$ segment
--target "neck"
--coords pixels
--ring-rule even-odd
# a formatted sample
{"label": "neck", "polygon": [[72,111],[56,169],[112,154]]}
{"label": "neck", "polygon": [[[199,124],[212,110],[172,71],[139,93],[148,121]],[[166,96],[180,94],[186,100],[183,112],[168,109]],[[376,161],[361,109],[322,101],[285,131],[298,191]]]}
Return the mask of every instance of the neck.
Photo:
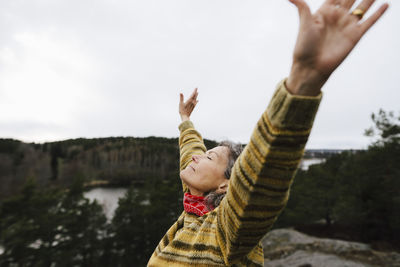
{"label": "neck", "polygon": [[198,196],[204,196],[204,192],[199,191],[195,189],[188,187],[189,188],[189,192],[191,195]]}

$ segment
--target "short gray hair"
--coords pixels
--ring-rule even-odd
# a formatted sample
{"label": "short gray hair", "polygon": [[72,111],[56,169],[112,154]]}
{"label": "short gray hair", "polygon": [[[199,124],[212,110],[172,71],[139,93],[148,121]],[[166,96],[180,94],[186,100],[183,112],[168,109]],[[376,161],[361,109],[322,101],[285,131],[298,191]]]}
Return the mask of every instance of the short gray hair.
{"label": "short gray hair", "polygon": [[[221,142],[217,145],[220,146],[227,147],[229,151],[228,160],[227,166],[224,173],[225,178],[230,179],[230,178],[234,164],[237,159],[243,150],[243,146],[241,144],[232,142],[233,141],[231,141],[226,140]],[[217,193],[216,191],[212,191],[207,194],[206,199],[206,204],[209,210],[211,210],[219,206],[220,203],[224,197],[225,197],[226,193]]]}
{"label": "short gray hair", "polygon": [[238,143],[235,143],[231,141],[227,140],[220,142],[218,146],[220,146],[227,147],[229,151],[229,155],[227,167],[224,173],[225,177],[228,179],[230,179],[230,177],[234,163],[241,153],[243,149],[242,145]]}

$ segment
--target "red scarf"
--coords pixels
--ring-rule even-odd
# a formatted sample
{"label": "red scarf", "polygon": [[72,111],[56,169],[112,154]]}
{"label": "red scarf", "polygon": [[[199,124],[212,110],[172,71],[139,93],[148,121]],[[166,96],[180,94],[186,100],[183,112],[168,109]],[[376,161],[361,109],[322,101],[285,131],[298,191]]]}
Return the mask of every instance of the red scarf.
{"label": "red scarf", "polygon": [[207,207],[205,203],[205,197],[192,195],[189,193],[185,193],[184,196],[183,202],[184,206],[184,210],[188,213],[195,214],[199,216],[202,216],[206,214],[210,211]]}

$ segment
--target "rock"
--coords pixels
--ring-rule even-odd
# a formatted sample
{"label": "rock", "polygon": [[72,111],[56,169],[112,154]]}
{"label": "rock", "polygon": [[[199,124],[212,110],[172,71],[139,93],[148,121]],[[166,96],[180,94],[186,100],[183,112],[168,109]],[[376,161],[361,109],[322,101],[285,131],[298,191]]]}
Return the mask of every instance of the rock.
{"label": "rock", "polygon": [[322,266],[337,267],[384,266],[400,266],[400,254],[395,252],[380,252],[372,250],[369,245],[361,243],[330,239],[312,237],[291,229],[278,229],[270,232],[264,237],[262,241],[264,249],[265,261],[264,266],[273,267],[286,266],[307,267]]}
{"label": "rock", "polygon": [[304,267],[320,266],[339,267],[359,267],[370,266],[372,265],[367,265],[348,260],[343,259],[337,256],[316,252],[311,252],[299,250],[295,252],[288,257],[268,262],[265,262],[264,266],[273,267],[285,267],[289,266]]}

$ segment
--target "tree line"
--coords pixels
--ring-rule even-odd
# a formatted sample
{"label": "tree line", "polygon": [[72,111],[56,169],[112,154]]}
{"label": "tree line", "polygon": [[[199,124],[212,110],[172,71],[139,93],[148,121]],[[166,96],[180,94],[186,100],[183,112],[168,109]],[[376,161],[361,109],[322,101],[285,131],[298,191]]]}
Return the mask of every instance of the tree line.
{"label": "tree line", "polygon": [[318,227],[326,232],[333,231],[337,229],[341,230],[338,237],[346,239],[355,239],[366,242],[388,242],[400,250],[400,129],[400,116],[396,117],[394,113],[381,110],[376,114],[371,115],[375,126],[367,130],[365,134],[374,138],[374,142],[365,151],[347,152],[331,156],[325,163],[312,166],[306,171],[299,170],[291,190],[291,196],[287,206],[277,223],[278,227],[295,226],[312,226],[314,230]]}

